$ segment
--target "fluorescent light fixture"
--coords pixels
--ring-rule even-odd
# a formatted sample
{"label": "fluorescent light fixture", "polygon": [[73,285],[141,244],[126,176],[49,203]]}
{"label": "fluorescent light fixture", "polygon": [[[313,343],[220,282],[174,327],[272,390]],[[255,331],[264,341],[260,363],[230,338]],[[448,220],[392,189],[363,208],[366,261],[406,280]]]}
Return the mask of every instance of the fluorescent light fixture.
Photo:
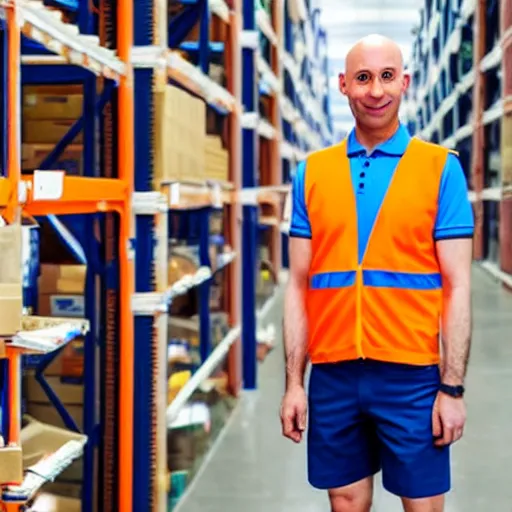
{"label": "fluorescent light fixture", "polygon": [[[344,58],[356,42],[356,40],[352,41],[343,40],[341,41],[334,39],[329,42],[328,46],[327,55],[329,59],[337,59]],[[411,48],[413,40],[411,35],[411,44],[398,44],[401,50],[405,61],[408,59],[411,53]]]}
{"label": "fluorescent light fixture", "polygon": [[334,8],[324,5],[321,12],[322,21],[322,25],[327,29],[334,26],[352,25],[356,23],[370,24],[371,23],[409,23],[412,25],[420,22],[420,16],[418,8],[406,8],[402,9],[398,8],[357,8],[349,9],[342,7],[340,1],[340,5]]}

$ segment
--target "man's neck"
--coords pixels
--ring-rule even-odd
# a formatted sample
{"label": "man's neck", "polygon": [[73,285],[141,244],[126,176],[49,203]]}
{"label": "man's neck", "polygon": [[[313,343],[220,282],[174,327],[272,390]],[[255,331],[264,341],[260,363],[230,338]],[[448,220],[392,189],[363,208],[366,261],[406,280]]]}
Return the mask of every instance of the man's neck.
{"label": "man's neck", "polygon": [[387,127],[380,130],[369,129],[356,122],[355,132],[358,142],[369,151],[373,150],[378,145],[390,139],[397,131],[400,124],[398,119]]}

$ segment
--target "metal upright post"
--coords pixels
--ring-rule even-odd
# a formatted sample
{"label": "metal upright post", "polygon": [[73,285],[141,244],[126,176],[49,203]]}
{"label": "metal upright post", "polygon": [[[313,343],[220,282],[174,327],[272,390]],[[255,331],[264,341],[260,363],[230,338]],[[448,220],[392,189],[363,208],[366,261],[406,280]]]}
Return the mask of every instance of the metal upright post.
{"label": "metal upright post", "polygon": [[512,2],[505,0],[501,0],[501,31],[503,48],[502,71],[503,82],[502,91],[504,112],[501,124],[502,183],[502,198],[500,208],[500,217],[502,224],[500,244],[501,253],[500,255],[501,269],[512,275],[512,153],[511,149],[512,143]]}
{"label": "metal upright post", "polygon": [[483,114],[485,107],[485,74],[480,69],[480,63],[486,52],[486,0],[479,0],[476,5],[474,28],[474,55],[473,66],[475,70],[475,82],[473,92],[473,121],[474,125],[472,151],[472,164],[471,166],[473,186],[477,196],[474,206],[475,216],[475,229],[474,256],[476,260],[482,259],[484,246],[483,239],[483,232],[484,214],[483,201],[480,196],[484,183],[484,156],[485,132],[482,120]]}
{"label": "metal upright post", "polygon": [[[135,150],[135,195],[144,202],[134,207],[136,215],[136,295],[142,297],[160,293],[167,289],[167,207],[159,190],[159,184],[155,180],[155,142],[157,95],[161,94],[167,82],[167,68],[162,63],[167,51],[167,2],[162,0],[135,0],[134,31],[135,50],[141,50],[140,55],[154,55],[155,59],[137,61],[134,71],[135,119],[135,135],[137,142]],[[137,363],[134,371],[137,384],[134,396],[135,429],[134,438],[134,467],[137,477],[134,483],[133,510],[165,511],[167,502],[167,461],[166,438],[167,431],[166,416],[167,396],[165,392],[167,372],[167,316],[158,305],[154,309],[142,311],[135,305],[135,355]]]}
{"label": "metal upright post", "polygon": [[[242,251],[243,262],[242,273],[242,334],[243,356],[243,380],[245,389],[253,389],[257,388],[256,327],[256,263],[258,216],[258,207],[251,205],[243,205]],[[243,30],[253,44],[243,44],[242,57],[243,80],[242,85],[242,102],[246,113],[257,113],[258,105],[257,69],[255,59],[255,51],[257,47],[258,35],[255,22],[255,0],[243,0]],[[256,187],[257,183],[258,136],[255,127],[243,129],[242,136],[243,158],[242,173],[242,188]]]}
{"label": "metal upright post", "polygon": [[[88,439],[84,452],[83,463],[83,481],[82,512],[90,512],[94,511],[95,496],[97,489],[95,482],[95,453],[98,440],[97,427],[97,379],[96,364],[98,345],[97,316],[98,312],[96,286],[98,271],[98,245],[95,235],[95,216],[87,215],[85,219],[85,242],[84,249],[87,256],[87,272],[85,288],[85,315],[90,323],[90,328],[86,336],[84,354],[84,418],[83,431]],[[96,172],[96,78],[92,73],[84,82],[84,101],[83,106],[84,128],[84,154],[83,158],[84,176],[94,177]]]}
{"label": "metal upright post", "polygon": [[[133,87],[132,58],[134,15],[134,3],[137,5],[142,2],[130,0],[117,0],[117,49],[119,57],[124,63],[127,69],[126,76],[122,76],[119,83],[117,132],[118,138],[118,161],[119,179],[124,182],[128,198],[120,214],[120,241],[119,254],[120,288],[120,367],[118,438],[119,451],[118,458],[119,486],[118,490],[119,502],[119,512],[133,512],[134,461],[134,400],[135,378],[134,371],[135,366],[134,345],[134,319],[132,311],[132,298],[134,291],[134,267],[133,240],[135,228],[133,220],[133,212],[131,200],[134,188],[134,91]],[[139,477],[139,467],[136,473]]]}
{"label": "metal upright post", "polygon": [[[167,318],[164,314],[159,317],[155,311],[135,316],[135,356],[137,363],[134,370],[136,385],[134,396],[134,471],[138,477],[134,480],[133,497],[133,512],[145,510],[158,511],[165,510],[166,496],[164,483],[166,459],[165,436],[161,433],[165,426],[165,386],[162,381],[167,370],[165,344],[166,338],[161,336],[162,328],[166,334]],[[154,189],[154,161],[156,93],[160,92],[165,84],[165,74],[153,65],[134,69],[135,119],[135,138],[137,142],[135,150],[135,190],[136,194],[151,193]],[[158,233],[163,229],[157,212],[153,215],[137,215],[135,244],[136,254],[136,293],[141,294],[162,291],[162,287],[167,285],[167,274],[161,270],[162,263],[155,254],[155,246],[161,253],[161,238]],[[167,18],[158,0],[135,0],[134,5],[134,41],[136,48],[155,47],[163,54],[167,46],[167,38],[163,23]]]}

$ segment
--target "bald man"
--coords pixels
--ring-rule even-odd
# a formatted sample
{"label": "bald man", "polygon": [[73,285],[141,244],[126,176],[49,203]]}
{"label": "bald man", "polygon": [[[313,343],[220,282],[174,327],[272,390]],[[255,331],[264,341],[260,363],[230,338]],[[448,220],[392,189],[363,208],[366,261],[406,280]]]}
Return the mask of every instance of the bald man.
{"label": "bald man", "polygon": [[[346,56],[346,71],[339,76],[340,91],[347,96],[356,126],[341,143],[314,153],[298,165],[293,182],[293,201],[289,248],[290,273],[285,296],[284,315],[286,366],[286,388],[281,407],[282,434],[298,443],[302,440],[308,418],[308,476],[312,486],[329,491],[332,512],[370,512],[375,474],[382,470],[383,487],[401,498],[405,512],[443,512],[444,497],[450,488],[450,446],[462,436],[466,415],[463,394],[471,338],[470,271],[472,256],[473,216],[464,175],[457,155],[439,146],[413,138],[399,121],[399,105],[411,78],[404,72],[402,55],[396,43],[375,34],[358,42]],[[312,362],[308,395],[303,384],[306,362]]]}

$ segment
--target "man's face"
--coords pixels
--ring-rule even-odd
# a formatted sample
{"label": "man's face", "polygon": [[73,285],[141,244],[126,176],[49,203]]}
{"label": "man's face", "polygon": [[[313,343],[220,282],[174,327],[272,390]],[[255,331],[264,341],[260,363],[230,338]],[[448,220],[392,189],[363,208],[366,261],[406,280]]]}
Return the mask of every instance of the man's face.
{"label": "man's face", "polygon": [[401,55],[399,50],[391,45],[362,45],[353,50],[347,57],[346,74],[340,74],[339,83],[341,92],[347,96],[352,112],[356,119],[361,125],[374,129],[385,128],[397,118],[402,95],[407,89],[410,79],[408,75],[404,75]]}

